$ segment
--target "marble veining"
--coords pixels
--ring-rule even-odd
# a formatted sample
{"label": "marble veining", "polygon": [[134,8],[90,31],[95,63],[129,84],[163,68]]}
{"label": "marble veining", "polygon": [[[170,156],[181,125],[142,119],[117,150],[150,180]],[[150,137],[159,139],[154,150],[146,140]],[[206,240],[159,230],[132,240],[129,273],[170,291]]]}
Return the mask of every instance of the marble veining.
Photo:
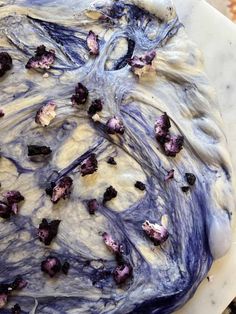
{"label": "marble veining", "polygon": [[[57,9],[46,0],[44,7],[39,8],[37,1],[6,1],[4,8],[0,8],[1,26],[1,50],[7,50],[13,56],[14,68],[1,82],[3,92],[1,99],[6,115],[1,121],[1,181],[3,190],[15,189],[20,190],[26,199],[19,214],[10,221],[1,221],[2,228],[0,248],[3,253],[0,258],[2,282],[20,273],[29,283],[26,289],[10,300],[20,303],[24,313],[170,313],[189,299],[210,268],[213,259],[225,254],[230,244],[230,221],[233,208],[231,185],[231,167],[221,128],[221,119],[214,106],[215,100],[213,92],[203,71],[202,58],[197,48],[188,39],[169,1],[135,1],[139,8],[127,0],[126,18],[114,19],[113,23],[92,19],[83,12],[84,2],[78,3],[72,0],[65,5],[59,0]],[[112,276],[102,277],[103,269],[110,271],[114,268],[114,259],[102,242],[101,235],[105,231],[109,231],[124,245],[126,257],[134,268],[133,279],[119,289],[113,281]],[[173,132],[182,134],[185,138],[184,148],[175,159],[165,157],[156,140],[153,131],[156,118],[166,111],[170,117]],[[158,52],[154,62],[155,76],[138,81],[124,61],[127,54],[127,39],[134,41],[133,56],[154,49]],[[99,98],[105,100],[100,123],[94,124],[87,114],[88,107],[75,108],[71,106],[70,99],[79,80],[90,90],[89,100]],[[25,65],[39,43],[56,50],[57,60],[46,79],[38,72],[25,70]],[[168,229],[170,236],[167,242],[160,247],[154,247],[142,232],[141,225],[145,219],[159,223],[163,215],[168,215]],[[70,198],[54,206],[44,191],[48,184],[68,174],[74,179],[74,187]],[[40,262],[49,252],[69,261],[71,266],[68,276],[50,279],[40,273]],[[45,217],[62,220],[57,238],[49,248],[45,248],[34,235],[40,220]],[[93,196],[100,200],[108,185],[116,186],[118,197],[102,207],[92,219],[85,209],[84,202]],[[57,105],[57,116],[49,127],[43,128],[34,123],[35,112],[45,103],[53,99]],[[46,144],[52,148],[52,157],[48,162],[34,163],[26,157],[27,144]],[[98,172],[82,179],[77,167],[91,152],[96,153],[98,160]],[[124,136],[110,136],[105,133],[104,122],[113,115],[121,116],[125,126]],[[98,58],[91,58],[85,43],[86,36],[90,28],[99,34],[100,52]],[[197,175],[197,182],[189,194],[184,194],[181,189],[186,171]],[[90,10],[106,14],[111,6],[110,0],[91,5]],[[146,182],[147,192],[136,191],[133,184],[138,180]],[[164,183],[165,175],[171,168],[175,168],[175,180]],[[117,167],[113,168],[105,162],[110,155],[116,157]],[[116,53],[114,49],[121,39],[125,39]],[[62,7],[66,10],[63,17],[58,14]],[[155,33],[149,39],[150,30]]]}

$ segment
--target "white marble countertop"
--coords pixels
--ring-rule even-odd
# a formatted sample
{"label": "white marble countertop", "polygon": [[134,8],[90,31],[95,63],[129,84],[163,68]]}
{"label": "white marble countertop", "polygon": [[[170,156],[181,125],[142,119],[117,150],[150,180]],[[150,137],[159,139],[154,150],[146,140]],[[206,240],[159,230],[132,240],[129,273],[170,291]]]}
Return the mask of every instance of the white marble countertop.
{"label": "white marble countertop", "polygon": [[[236,26],[229,20],[203,0],[172,0],[175,4],[180,19],[183,23],[189,36],[199,47],[202,51],[204,56],[206,71],[216,91],[222,116],[225,123],[225,130],[232,159],[234,170],[236,170],[236,92],[236,84],[235,80],[236,74]],[[236,295],[236,280],[235,275],[236,263],[236,228],[234,228],[233,243],[230,252],[223,258],[215,262],[209,273],[210,281],[205,279],[202,283],[194,296],[181,310],[175,313],[182,314],[221,314],[230,302]]]}

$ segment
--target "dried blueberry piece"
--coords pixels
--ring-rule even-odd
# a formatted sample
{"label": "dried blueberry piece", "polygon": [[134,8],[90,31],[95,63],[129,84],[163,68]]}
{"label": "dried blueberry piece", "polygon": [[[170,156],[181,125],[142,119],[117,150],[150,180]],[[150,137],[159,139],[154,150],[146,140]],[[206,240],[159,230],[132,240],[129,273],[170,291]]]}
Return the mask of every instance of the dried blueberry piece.
{"label": "dried blueberry piece", "polygon": [[97,100],[94,100],[88,110],[88,114],[93,116],[95,114],[98,112],[102,111],[103,107],[103,104],[101,100],[99,99],[95,99]]}
{"label": "dried blueberry piece", "polygon": [[28,145],[28,156],[46,155],[48,155],[53,151],[49,148],[51,147],[44,146],[32,145]]}
{"label": "dried blueberry piece", "polygon": [[97,158],[96,160],[96,155],[93,153],[81,163],[80,170],[81,175],[84,176],[92,174],[97,171],[98,167]]}
{"label": "dried blueberry piece", "polygon": [[12,213],[11,206],[10,206],[7,204],[1,201],[0,202],[0,217],[6,219],[10,218],[10,217]]}
{"label": "dried blueberry piece", "polygon": [[120,265],[115,268],[114,273],[114,280],[115,280],[117,284],[121,284],[125,282],[126,280],[132,276],[133,270],[131,265],[127,263],[122,264],[124,265]]}
{"label": "dried blueberry piece", "polygon": [[12,59],[10,55],[6,52],[0,52],[0,77],[1,77],[8,71],[12,68]]}
{"label": "dried blueberry piece", "polygon": [[64,176],[66,177],[62,177],[54,187],[52,191],[52,195],[51,200],[53,203],[57,203],[62,197],[64,199],[69,196],[73,182],[73,180],[68,176]]}
{"label": "dried blueberry piece", "polygon": [[107,163],[112,165],[116,165],[117,163],[113,157],[109,157],[107,161]]}
{"label": "dried blueberry piece", "polygon": [[174,169],[173,169],[169,171],[168,171],[167,175],[165,177],[165,181],[167,181],[174,178]]}
{"label": "dried blueberry piece", "polygon": [[11,308],[11,314],[21,314],[21,306],[20,308],[19,304],[15,304],[13,308]]}
{"label": "dried blueberry piece", "polygon": [[87,101],[85,99],[88,95],[88,90],[83,84],[79,82],[75,88],[75,94],[79,94],[81,97],[81,101],[83,102]]}
{"label": "dried blueberry piece", "polygon": [[144,191],[146,188],[145,184],[140,181],[136,181],[135,186],[137,188],[142,191]]}
{"label": "dried blueberry piece", "polygon": [[37,112],[35,117],[35,121],[36,123],[41,125],[44,126],[44,127],[49,125],[52,120],[56,117],[56,111],[55,113],[56,105],[56,104],[52,102],[48,102],[47,104],[42,106]]}
{"label": "dried blueberry piece", "polygon": [[54,256],[48,256],[45,260],[41,262],[41,271],[48,274],[51,277],[53,277],[60,272],[62,267],[61,264],[60,260],[56,257]]}
{"label": "dried blueberry piece", "polygon": [[179,135],[175,136],[176,135],[171,135],[166,138],[166,141],[164,145],[164,150],[166,155],[171,157],[175,157],[181,150],[183,148],[184,138],[184,137]]}
{"label": "dried blueberry piece", "polygon": [[128,64],[133,67],[141,68],[147,65],[151,65],[154,58],[155,58],[156,54],[156,52],[155,51],[151,51],[140,57],[135,56],[132,58],[128,60]]}
{"label": "dried blueberry piece", "polygon": [[9,205],[11,205],[15,203],[19,203],[24,200],[24,196],[18,191],[9,191],[3,194],[3,195]]}
{"label": "dried blueberry piece", "polygon": [[62,271],[66,276],[68,274],[70,267],[69,261],[68,263],[66,260],[62,266]]}
{"label": "dried blueberry piece", "polygon": [[185,176],[186,180],[189,185],[194,185],[196,181],[196,176],[194,174],[190,173],[186,173]]}
{"label": "dried blueberry piece", "polygon": [[143,68],[146,64],[142,59],[142,57],[135,56],[132,58],[127,60],[128,64],[134,69],[135,68]]}
{"label": "dried blueberry piece", "polygon": [[27,285],[27,281],[22,278],[22,276],[18,275],[10,286],[12,290],[20,290],[26,287]]}
{"label": "dried blueberry piece", "polygon": [[103,203],[107,202],[108,201],[109,201],[117,196],[117,191],[111,186],[107,188],[103,196]]}
{"label": "dried blueberry piece", "polygon": [[123,123],[118,117],[114,116],[114,117],[109,119],[106,124],[108,134],[113,134],[117,133],[120,134],[124,134],[125,128]]}
{"label": "dried blueberry piece", "polygon": [[6,219],[11,218],[9,217],[13,214],[17,214],[18,212],[18,203],[19,203],[24,200],[24,198],[19,191],[9,191],[3,194],[4,198],[1,202],[0,200],[0,217]]}
{"label": "dried blueberry piece", "polygon": [[99,53],[99,44],[98,37],[93,31],[89,31],[89,33],[86,40],[87,44],[87,46],[91,55],[98,55]]}
{"label": "dried blueberry piece", "polygon": [[168,116],[165,112],[163,115],[158,118],[155,124],[155,133],[157,141],[161,144],[164,151],[167,156],[175,157],[177,153],[179,153],[183,146],[184,141],[184,137],[179,135],[170,135],[169,133],[169,129],[171,126],[170,121]]}
{"label": "dried blueberry piece", "polygon": [[169,235],[168,231],[167,230],[164,226],[160,225],[156,224],[158,223],[152,224],[147,220],[142,224],[142,228],[150,239],[151,239],[155,246],[157,246],[163,243],[168,239]]}
{"label": "dried blueberry piece", "polygon": [[162,115],[156,120],[155,125],[155,134],[157,141],[163,144],[164,143],[170,127],[171,127],[170,121],[168,115],[165,113]]}
{"label": "dried blueberry piece", "polygon": [[46,245],[50,245],[52,241],[56,236],[58,232],[58,228],[61,221],[59,220],[53,220],[50,222],[49,222],[44,218],[40,224],[37,233],[40,241],[44,243]]}
{"label": "dried blueberry piece", "polygon": [[142,75],[146,74],[152,70],[153,70],[152,63],[152,62],[156,55],[156,52],[154,51],[149,51],[151,52],[147,52],[144,56],[138,57],[139,56],[135,56],[132,58],[127,60],[128,63],[131,67],[132,72],[138,76],[139,77],[143,76]]}
{"label": "dried blueberry piece", "polygon": [[181,190],[185,193],[189,191],[190,189],[190,187],[188,186],[185,186],[181,187]]}
{"label": "dried blueberry piece", "polygon": [[82,83],[78,83],[75,89],[75,93],[71,98],[72,105],[76,105],[85,104],[87,100],[88,96],[88,90]]}
{"label": "dried blueberry piece", "polygon": [[27,63],[25,67],[28,69],[32,69],[30,68],[37,69],[37,68],[44,69],[49,69],[54,62],[56,57],[55,52],[55,51],[51,49],[48,51],[47,51],[45,46],[44,45],[40,45],[42,46],[37,47],[35,52],[35,56],[30,58]]}
{"label": "dried blueberry piece", "polygon": [[122,254],[123,252],[122,245],[121,245],[115,241],[113,239],[111,235],[105,232],[102,234],[103,240],[104,242],[111,252],[117,254]]}
{"label": "dried blueberry piece", "polygon": [[1,108],[0,110],[0,118],[4,117],[5,113],[4,112]]}
{"label": "dried blueberry piece", "polygon": [[99,206],[99,204],[96,199],[92,199],[87,202],[87,206],[88,210],[91,215],[94,215],[97,210],[98,210]]}

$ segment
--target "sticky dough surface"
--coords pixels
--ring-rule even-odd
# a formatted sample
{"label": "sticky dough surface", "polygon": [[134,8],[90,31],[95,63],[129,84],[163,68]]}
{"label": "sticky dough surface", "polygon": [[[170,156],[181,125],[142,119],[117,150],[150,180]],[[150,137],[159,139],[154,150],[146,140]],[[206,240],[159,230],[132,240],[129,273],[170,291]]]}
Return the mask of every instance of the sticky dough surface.
{"label": "sticky dough surface", "polygon": [[[66,313],[133,314],[170,313],[188,300],[208,271],[214,258],[224,255],[230,245],[230,217],[232,212],[231,169],[214,94],[204,73],[201,55],[193,43],[189,41],[170,1],[126,1],[126,15],[112,23],[98,21],[99,15],[108,13],[113,1],[31,0],[6,0],[0,9],[0,51],[7,51],[12,55],[14,67],[0,82],[1,90],[0,100],[6,116],[0,120],[1,155],[0,168],[1,191],[18,190],[26,197],[18,215],[9,221],[1,220],[0,245],[0,281],[10,279],[20,273],[30,284],[10,300],[8,307],[16,301],[20,304],[24,313],[57,314]],[[103,269],[112,270],[115,266],[114,257],[103,244],[101,233],[105,231],[109,232],[124,245],[126,255],[134,270],[133,279],[121,287],[117,286],[111,276],[92,284]],[[166,157],[155,140],[154,131],[155,119],[166,111],[171,120],[172,131],[185,137],[184,149],[174,158]],[[154,63],[156,73],[138,81],[127,65],[118,70],[114,69],[117,62],[125,56],[128,50],[127,38],[135,43],[134,56],[155,49],[157,53]],[[26,70],[25,64],[40,43],[56,51],[57,59],[46,79],[39,72]],[[53,205],[45,192],[46,182],[66,174],[70,175],[74,182],[71,197]],[[169,239],[160,247],[154,247],[151,241],[144,235],[141,226],[146,219],[159,223],[163,214],[168,216]],[[40,263],[49,253],[70,261],[71,267],[68,275],[51,279],[40,272]],[[36,229],[43,218],[62,220],[57,237],[48,248],[36,239]],[[34,124],[35,112],[50,99],[57,103],[57,116],[46,129]],[[104,206],[93,217],[88,214],[85,205],[86,199],[97,198],[100,202],[106,187],[114,185],[119,195]],[[28,144],[46,145],[51,147],[53,154],[49,161],[37,163],[30,161],[27,156]],[[98,159],[98,172],[82,178],[77,169],[85,154],[96,152]],[[113,114],[123,118],[126,130],[123,136],[110,136],[104,133],[102,126]],[[89,89],[89,102],[78,109],[71,106],[70,98],[79,80]],[[101,114],[101,123],[95,125],[87,115],[88,105],[96,98],[104,99],[104,108]],[[85,40],[90,29],[100,36],[100,54],[97,58],[90,57]],[[181,191],[181,186],[186,185],[184,178],[186,172],[196,173],[197,181],[191,192],[186,194]],[[165,184],[164,178],[168,170],[175,169],[175,179]],[[147,188],[145,192],[135,189],[134,184],[137,180],[144,182]],[[106,161],[109,155],[115,157],[117,165],[112,167]],[[2,313],[9,313],[6,308]]]}

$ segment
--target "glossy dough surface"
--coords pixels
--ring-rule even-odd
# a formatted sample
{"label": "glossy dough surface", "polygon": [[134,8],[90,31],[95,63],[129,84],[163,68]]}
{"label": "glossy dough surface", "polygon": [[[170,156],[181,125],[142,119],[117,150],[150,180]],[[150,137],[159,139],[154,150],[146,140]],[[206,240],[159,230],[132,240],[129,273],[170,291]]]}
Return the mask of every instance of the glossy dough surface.
{"label": "glossy dough surface", "polygon": [[[171,313],[189,299],[207,273],[214,259],[225,254],[230,245],[230,221],[233,208],[231,185],[231,168],[214,93],[204,73],[201,54],[192,42],[187,38],[170,1],[123,1],[121,16],[111,15],[113,1],[31,0],[5,0],[0,8],[0,51],[6,51],[12,55],[13,67],[0,81],[1,91],[0,99],[5,115],[0,121],[1,158],[0,165],[1,193],[10,190],[19,190],[26,197],[18,215],[8,220],[1,220],[0,245],[0,281],[10,280],[20,273],[28,282],[28,286],[12,298],[2,313],[11,313],[7,309],[17,302],[22,307],[22,313],[58,314],[65,313],[133,314]],[[115,283],[112,275],[103,276],[105,270],[112,271],[116,265],[114,257],[104,244],[101,235],[104,231],[111,233],[116,240],[123,244],[125,256],[133,268],[133,277],[120,286]],[[185,136],[184,147],[175,158],[165,156],[155,138],[154,127],[156,119],[167,112],[171,122],[171,132]],[[46,78],[43,72],[25,69],[25,65],[40,44],[56,51],[56,60]],[[140,56],[155,49],[156,55],[153,64],[154,71],[140,79],[134,75],[126,61],[134,42],[133,55]],[[45,191],[47,183],[68,174],[73,180],[73,189],[69,198],[53,204]],[[142,225],[145,220],[160,224],[163,215],[168,218],[169,239],[162,246],[156,246],[143,234]],[[67,276],[61,274],[51,279],[40,271],[41,261],[50,253],[70,262],[71,267]],[[47,248],[37,238],[37,228],[43,218],[61,220],[57,237]],[[33,119],[40,106],[52,100],[57,106],[55,118],[48,127],[38,126]],[[93,217],[86,210],[86,200],[95,198],[101,203],[106,188],[112,185],[118,191],[117,197],[101,206]],[[42,162],[32,162],[27,155],[27,145],[49,145],[52,151],[51,157]],[[98,171],[83,178],[78,170],[79,165],[90,152],[95,153],[98,160]],[[70,99],[78,82],[82,82],[89,89],[89,98],[86,104],[73,108]],[[103,127],[108,119],[114,116],[121,117],[126,130],[123,135],[108,135]],[[100,98],[104,103],[99,122],[95,123],[86,113],[91,101]],[[98,35],[100,52],[96,57],[90,55],[86,43],[86,37],[91,29]],[[198,180],[187,194],[180,189],[187,184],[184,175],[189,172],[194,173]],[[166,182],[164,178],[170,169],[175,169],[175,178]],[[146,184],[146,191],[141,191],[133,186],[137,180]],[[111,156],[115,158],[117,165],[109,165],[106,160]]]}

